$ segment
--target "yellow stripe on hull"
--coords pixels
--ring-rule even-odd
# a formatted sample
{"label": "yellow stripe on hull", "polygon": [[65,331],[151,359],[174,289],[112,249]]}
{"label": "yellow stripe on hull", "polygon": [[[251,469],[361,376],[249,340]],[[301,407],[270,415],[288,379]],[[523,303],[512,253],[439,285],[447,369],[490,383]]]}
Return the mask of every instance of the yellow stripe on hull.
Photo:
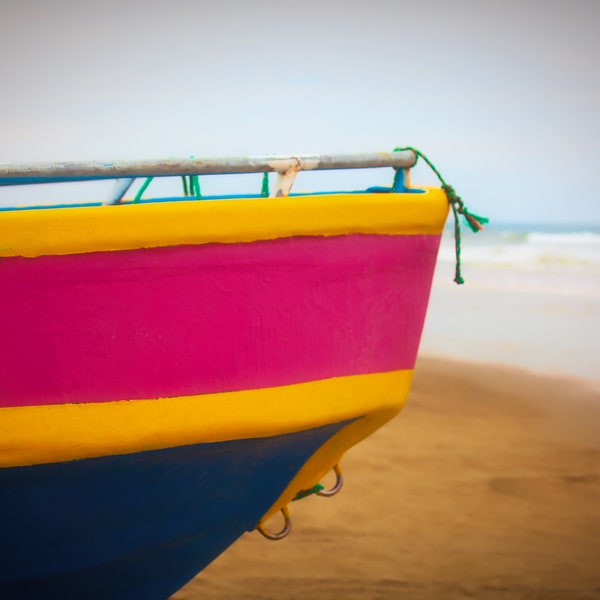
{"label": "yellow stripe on hull", "polygon": [[194,396],[98,403],[51,405],[0,409],[0,467],[22,466],[144,451],[199,443],[272,436],[318,427],[326,424],[364,417],[350,427],[358,430],[349,440],[365,437],[399,411],[406,399],[412,377],[412,369],[390,372],[342,377],[278,387]]}
{"label": "yellow stripe on hull", "polygon": [[393,193],[364,193],[187,202],[171,202],[128,205],[18,211],[4,213],[0,222],[0,257],[54,255],[208,243],[232,243],[300,236],[320,235],[327,236],[356,233],[375,234],[440,234],[448,212],[448,201],[444,192],[436,188],[427,188],[424,193],[397,194]]}

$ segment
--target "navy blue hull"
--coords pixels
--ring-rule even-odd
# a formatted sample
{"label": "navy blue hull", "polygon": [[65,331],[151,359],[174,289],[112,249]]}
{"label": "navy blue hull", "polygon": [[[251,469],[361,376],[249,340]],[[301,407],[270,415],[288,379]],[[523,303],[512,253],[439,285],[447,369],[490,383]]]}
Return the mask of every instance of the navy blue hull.
{"label": "navy blue hull", "polygon": [[252,530],[313,452],[346,424],[338,423],[306,431],[274,437],[203,444],[125,455],[0,470],[0,598],[21,599],[151,600],[167,598],[192,578],[247,530]]}

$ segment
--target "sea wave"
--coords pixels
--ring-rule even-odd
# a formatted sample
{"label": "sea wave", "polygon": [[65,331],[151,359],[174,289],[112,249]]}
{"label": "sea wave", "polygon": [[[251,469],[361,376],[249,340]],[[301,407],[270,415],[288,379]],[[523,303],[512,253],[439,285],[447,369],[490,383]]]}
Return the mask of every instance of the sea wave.
{"label": "sea wave", "polygon": [[538,232],[534,231],[527,234],[525,238],[527,243],[535,245],[570,246],[590,246],[600,248],[600,234],[595,232],[589,231],[558,233]]}
{"label": "sea wave", "polygon": [[[521,269],[559,268],[600,269],[600,233],[593,231],[582,231],[560,232],[510,230],[483,232],[473,236],[462,235],[461,255],[462,261],[477,265],[497,268],[510,267]],[[440,251],[440,261],[455,261],[454,238],[450,235],[445,235]]]}

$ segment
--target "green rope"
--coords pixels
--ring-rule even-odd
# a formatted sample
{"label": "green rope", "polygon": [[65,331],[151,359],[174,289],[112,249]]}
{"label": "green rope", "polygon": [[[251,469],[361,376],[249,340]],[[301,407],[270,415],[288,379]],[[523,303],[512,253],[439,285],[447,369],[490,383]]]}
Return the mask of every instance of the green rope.
{"label": "green rope", "polygon": [[134,198],[133,202],[138,203],[141,199],[143,194],[152,181],[154,177],[147,177]]}
{"label": "green rope", "polygon": [[[447,197],[448,201],[452,208],[454,219],[455,251],[456,257],[455,277],[454,280],[457,284],[463,284],[464,280],[461,273],[461,236],[459,215],[462,215],[470,229],[475,233],[482,230],[484,224],[489,222],[488,218],[477,215],[469,211],[462,201],[461,197],[457,195],[453,187],[448,185],[438,170],[428,158],[419,150],[409,146],[410,147],[397,147],[393,151],[414,151],[417,161],[420,156],[424,160],[437,176]],[[394,185],[399,175],[397,170],[394,180]]]}
{"label": "green rope", "polygon": [[[188,180],[188,176],[182,176],[183,192],[184,196],[194,196],[198,199],[202,199],[201,189],[198,175],[190,175]],[[138,203],[141,199],[144,193],[152,181],[154,177],[147,177],[134,198],[133,202]]]}
{"label": "green rope", "polygon": [[269,176],[268,172],[264,172],[263,175],[262,182],[261,197],[269,197],[270,193],[269,188]]}
{"label": "green rope", "polygon": [[190,175],[188,176],[182,176],[183,193],[185,197],[193,196],[198,199],[202,199],[202,195],[200,186],[199,177],[198,175]]}
{"label": "green rope", "polygon": [[198,200],[202,199],[202,196],[200,187],[199,176],[197,175],[192,175],[191,177],[190,175],[191,183],[191,188],[192,192],[191,195],[195,196]]}
{"label": "green rope", "polygon": [[311,495],[316,494],[324,489],[324,486],[320,484],[316,484],[316,485],[309,489],[300,491],[296,495],[291,501],[296,501]]}

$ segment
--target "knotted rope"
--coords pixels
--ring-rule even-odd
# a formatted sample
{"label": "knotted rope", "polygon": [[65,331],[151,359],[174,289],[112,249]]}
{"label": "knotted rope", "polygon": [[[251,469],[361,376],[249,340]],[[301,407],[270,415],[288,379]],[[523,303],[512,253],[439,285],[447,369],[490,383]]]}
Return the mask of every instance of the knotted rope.
{"label": "knotted rope", "polygon": [[[452,208],[454,219],[455,253],[456,257],[454,281],[458,284],[463,284],[464,282],[461,271],[461,235],[459,215],[462,215],[470,229],[475,233],[482,230],[484,225],[489,222],[488,218],[477,215],[469,211],[460,197],[456,193],[453,187],[448,185],[438,170],[428,158],[420,150],[410,147],[396,147],[394,151],[410,151],[414,152],[416,156],[416,161],[420,157],[424,160],[436,175],[441,183],[441,187],[447,197],[448,201]],[[395,179],[400,175],[397,171]]]}

